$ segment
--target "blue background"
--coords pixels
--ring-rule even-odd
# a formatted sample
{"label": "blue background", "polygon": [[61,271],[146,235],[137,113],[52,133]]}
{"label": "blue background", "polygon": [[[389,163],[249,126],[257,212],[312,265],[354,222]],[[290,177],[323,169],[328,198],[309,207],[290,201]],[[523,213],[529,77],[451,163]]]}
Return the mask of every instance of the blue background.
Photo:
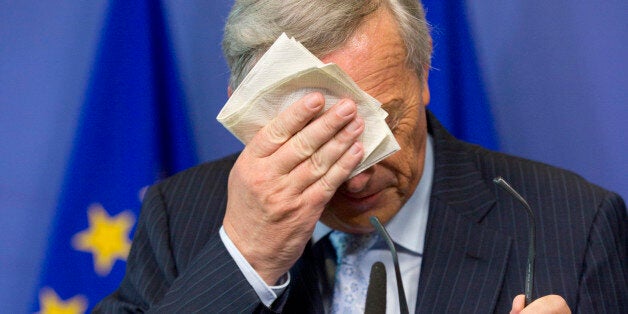
{"label": "blue background", "polygon": [[[628,32],[628,1],[610,1],[589,2],[525,0],[486,0],[467,2],[472,32],[502,151],[542,161],[575,171],[592,181],[628,197]],[[0,308],[7,313],[26,312],[32,300],[51,222],[71,148],[81,104],[85,101],[86,88],[107,6],[107,1],[31,1],[0,1],[0,174]],[[201,161],[225,155],[241,148],[240,144],[217,124],[215,117],[225,100],[228,71],[220,52],[222,25],[231,4],[229,0],[196,0],[184,1],[166,0],[164,4]]]}

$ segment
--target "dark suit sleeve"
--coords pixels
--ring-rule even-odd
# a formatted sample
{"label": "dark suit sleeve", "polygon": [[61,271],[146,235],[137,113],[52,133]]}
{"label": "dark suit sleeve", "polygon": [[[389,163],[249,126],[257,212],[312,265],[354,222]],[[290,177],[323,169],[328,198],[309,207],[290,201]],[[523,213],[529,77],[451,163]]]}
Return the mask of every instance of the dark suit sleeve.
{"label": "dark suit sleeve", "polygon": [[615,194],[609,193],[609,197],[604,199],[595,217],[589,233],[588,244],[584,259],[583,272],[581,279],[579,298],[576,313],[628,313],[628,221],[626,208],[622,199]]}
{"label": "dark suit sleeve", "polygon": [[253,312],[257,308],[263,307],[257,295],[240,271],[221,241],[217,230],[208,230],[212,233],[204,246],[192,257],[183,270],[178,268],[170,239],[169,220],[165,207],[164,199],[157,186],[151,188],[144,199],[144,203],[128,261],[126,274],[118,290],[100,302],[94,312],[114,313],[133,312],[185,313],[196,312]]}

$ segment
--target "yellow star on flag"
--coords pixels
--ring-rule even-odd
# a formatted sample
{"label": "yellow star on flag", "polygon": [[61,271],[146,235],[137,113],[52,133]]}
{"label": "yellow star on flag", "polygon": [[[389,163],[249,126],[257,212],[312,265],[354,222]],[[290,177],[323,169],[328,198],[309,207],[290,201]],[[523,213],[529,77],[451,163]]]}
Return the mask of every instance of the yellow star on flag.
{"label": "yellow star on flag", "polygon": [[124,211],[115,216],[109,216],[107,212],[100,204],[91,204],[87,211],[89,224],[89,228],[76,234],[72,239],[72,246],[77,250],[93,254],[95,272],[103,277],[109,274],[116,260],[120,260],[125,261],[128,255],[131,244],[129,235],[134,223],[134,215],[129,211]]}
{"label": "yellow star on flag", "polygon": [[80,314],[85,313],[87,306],[87,301],[85,297],[81,295],[75,296],[65,301],[60,298],[53,289],[46,287],[41,290],[39,295],[40,311],[41,314]]}

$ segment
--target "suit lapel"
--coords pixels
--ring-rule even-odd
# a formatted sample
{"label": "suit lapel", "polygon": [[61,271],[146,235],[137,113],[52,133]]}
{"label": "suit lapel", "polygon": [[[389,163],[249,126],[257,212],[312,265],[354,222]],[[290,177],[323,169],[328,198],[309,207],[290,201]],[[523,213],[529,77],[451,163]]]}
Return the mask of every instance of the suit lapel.
{"label": "suit lapel", "polygon": [[510,238],[482,225],[482,220],[496,204],[493,189],[477,168],[475,154],[446,132],[434,118],[428,113],[430,132],[434,138],[435,152],[435,165],[428,222],[417,303],[417,313],[463,312],[476,313],[493,313],[502,284],[511,243]]}

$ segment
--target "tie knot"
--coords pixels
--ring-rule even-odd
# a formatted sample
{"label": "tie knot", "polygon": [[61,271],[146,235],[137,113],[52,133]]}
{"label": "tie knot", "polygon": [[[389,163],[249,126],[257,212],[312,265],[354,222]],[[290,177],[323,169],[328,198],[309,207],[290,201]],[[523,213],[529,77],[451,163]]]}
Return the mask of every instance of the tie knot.
{"label": "tie knot", "polygon": [[330,241],[336,251],[337,257],[340,262],[344,257],[354,255],[361,255],[367,252],[377,241],[378,237],[377,233],[361,234],[351,234],[338,231],[333,231],[329,236]]}

